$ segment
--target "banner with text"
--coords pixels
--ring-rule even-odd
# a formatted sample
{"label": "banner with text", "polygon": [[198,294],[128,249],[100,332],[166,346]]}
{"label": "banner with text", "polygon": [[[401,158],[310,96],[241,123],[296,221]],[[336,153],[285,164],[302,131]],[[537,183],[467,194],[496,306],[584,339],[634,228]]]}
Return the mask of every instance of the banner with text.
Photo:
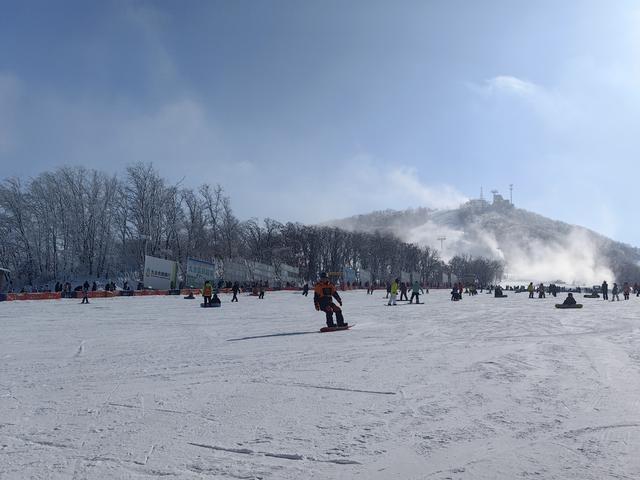
{"label": "banner with text", "polygon": [[161,290],[175,289],[177,284],[177,271],[178,267],[176,262],[155,257],[145,256],[145,264],[143,284],[145,288],[151,288]]}

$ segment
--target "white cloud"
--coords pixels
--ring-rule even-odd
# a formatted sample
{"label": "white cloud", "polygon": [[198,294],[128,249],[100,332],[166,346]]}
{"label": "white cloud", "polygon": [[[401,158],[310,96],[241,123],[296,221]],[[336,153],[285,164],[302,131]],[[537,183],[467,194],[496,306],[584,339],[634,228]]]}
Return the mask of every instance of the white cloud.
{"label": "white cloud", "polygon": [[360,213],[376,209],[393,208],[405,208],[411,206],[419,206],[438,209],[456,207],[465,202],[468,198],[451,186],[437,183],[429,184],[422,181],[416,169],[392,162],[378,160],[367,154],[360,154],[342,163],[340,168],[342,172],[336,193],[347,197],[353,205],[362,205],[362,208],[356,208],[354,213]]}
{"label": "white cloud", "polygon": [[511,93],[525,97],[529,97],[540,94],[541,89],[536,84],[513,76],[504,75],[500,75],[485,81],[484,88],[488,93],[505,92]]}

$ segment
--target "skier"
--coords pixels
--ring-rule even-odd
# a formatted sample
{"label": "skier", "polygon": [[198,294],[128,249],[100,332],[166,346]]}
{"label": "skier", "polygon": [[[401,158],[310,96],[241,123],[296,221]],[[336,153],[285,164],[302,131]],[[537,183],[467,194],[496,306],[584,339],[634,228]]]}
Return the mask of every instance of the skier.
{"label": "skier", "polygon": [[238,281],[234,282],[232,289],[233,297],[232,296],[231,302],[238,302],[238,300],[237,295],[240,289],[239,285]]}
{"label": "skier", "polygon": [[534,298],[534,289],[533,282],[530,282],[530,283],[527,288],[527,289],[529,293],[529,298],[532,299]]}
{"label": "skier", "polygon": [[624,300],[629,300],[630,294],[631,289],[627,281],[623,285],[623,292]]}
{"label": "skier", "polygon": [[546,298],[545,293],[545,288],[543,283],[541,283],[538,288],[538,298]]}
{"label": "skier", "polygon": [[388,305],[391,306],[395,306],[396,304],[396,299],[398,291],[399,286],[398,285],[399,279],[395,279],[388,287],[388,291],[390,296],[389,299]]}
{"label": "skier", "polygon": [[567,298],[564,300],[563,305],[574,305],[577,303],[571,292],[569,292]]}
{"label": "skier", "polygon": [[326,315],[326,321],[327,327],[335,327],[336,325],[333,320],[333,315],[335,312],[338,327],[346,327],[347,325],[344,320],[341,308],[333,303],[334,298],[342,307],[342,301],[334,285],[331,284],[325,272],[321,272],[319,283],[316,283],[314,290],[314,304],[317,311],[324,311]]}
{"label": "skier", "polygon": [[407,301],[409,300],[407,296],[407,286],[406,282],[401,282],[400,287],[400,296],[399,300],[402,301],[404,296],[404,300]]}
{"label": "skier", "polygon": [[384,298],[389,298],[389,297],[391,293],[391,283],[387,282],[386,289],[386,297]]}
{"label": "skier", "polygon": [[88,281],[85,281],[82,288],[83,296],[81,304],[89,304],[88,295],[89,289],[89,285]]}
{"label": "skier", "polygon": [[204,284],[202,293],[204,301],[204,306],[206,307],[210,305],[211,304],[212,292],[212,285],[211,283],[208,279]]}
{"label": "skier", "polygon": [[265,290],[264,286],[262,282],[260,282],[259,291],[258,299],[264,299],[265,291]]}
{"label": "skier", "polygon": [[608,285],[606,281],[607,280],[603,281],[601,288],[603,296],[603,300],[608,300]]}
{"label": "skier", "polygon": [[613,284],[612,293],[612,302],[617,300],[618,302],[619,300],[619,290],[616,282]]}
{"label": "skier", "polygon": [[302,291],[302,295],[306,297],[307,295],[308,297],[309,290],[309,286],[308,282],[306,282],[303,287]]}
{"label": "skier", "polygon": [[416,300],[416,304],[419,304],[419,295],[420,293],[424,293],[422,288],[421,288],[420,284],[416,279],[413,283],[412,288],[412,295],[410,301],[408,302],[412,305],[414,297]]}

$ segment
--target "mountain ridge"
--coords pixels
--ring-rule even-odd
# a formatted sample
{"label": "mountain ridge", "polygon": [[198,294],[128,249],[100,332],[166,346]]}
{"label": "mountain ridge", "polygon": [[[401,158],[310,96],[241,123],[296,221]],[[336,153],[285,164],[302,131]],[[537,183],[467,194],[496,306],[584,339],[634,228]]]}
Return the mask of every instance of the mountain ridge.
{"label": "mountain ridge", "polygon": [[323,224],[353,231],[376,232],[390,232],[403,241],[433,248],[439,250],[444,259],[463,254],[499,259],[505,262],[507,278],[549,282],[561,279],[567,282],[586,284],[599,284],[603,279],[635,282],[640,280],[640,248],[614,240],[588,228],[552,219],[524,209],[517,208],[497,194],[492,203],[479,199],[468,201],[456,209],[439,210],[420,207],[415,209],[378,211],[330,221]]}

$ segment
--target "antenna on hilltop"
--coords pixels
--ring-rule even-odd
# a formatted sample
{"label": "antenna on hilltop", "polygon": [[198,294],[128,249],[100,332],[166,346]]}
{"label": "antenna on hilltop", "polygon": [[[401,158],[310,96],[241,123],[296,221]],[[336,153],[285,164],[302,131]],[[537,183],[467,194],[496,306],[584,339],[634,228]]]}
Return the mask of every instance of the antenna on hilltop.
{"label": "antenna on hilltop", "polygon": [[515,185],[511,184],[509,185],[510,193],[510,202],[512,206],[513,204],[513,195],[512,197],[513,187]]}
{"label": "antenna on hilltop", "polygon": [[446,237],[442,236],[440,237],[438,237],[437,240],[439,240],[441,243],[441,250],[443,250],[443,243],[445,239],[446,241]]}

